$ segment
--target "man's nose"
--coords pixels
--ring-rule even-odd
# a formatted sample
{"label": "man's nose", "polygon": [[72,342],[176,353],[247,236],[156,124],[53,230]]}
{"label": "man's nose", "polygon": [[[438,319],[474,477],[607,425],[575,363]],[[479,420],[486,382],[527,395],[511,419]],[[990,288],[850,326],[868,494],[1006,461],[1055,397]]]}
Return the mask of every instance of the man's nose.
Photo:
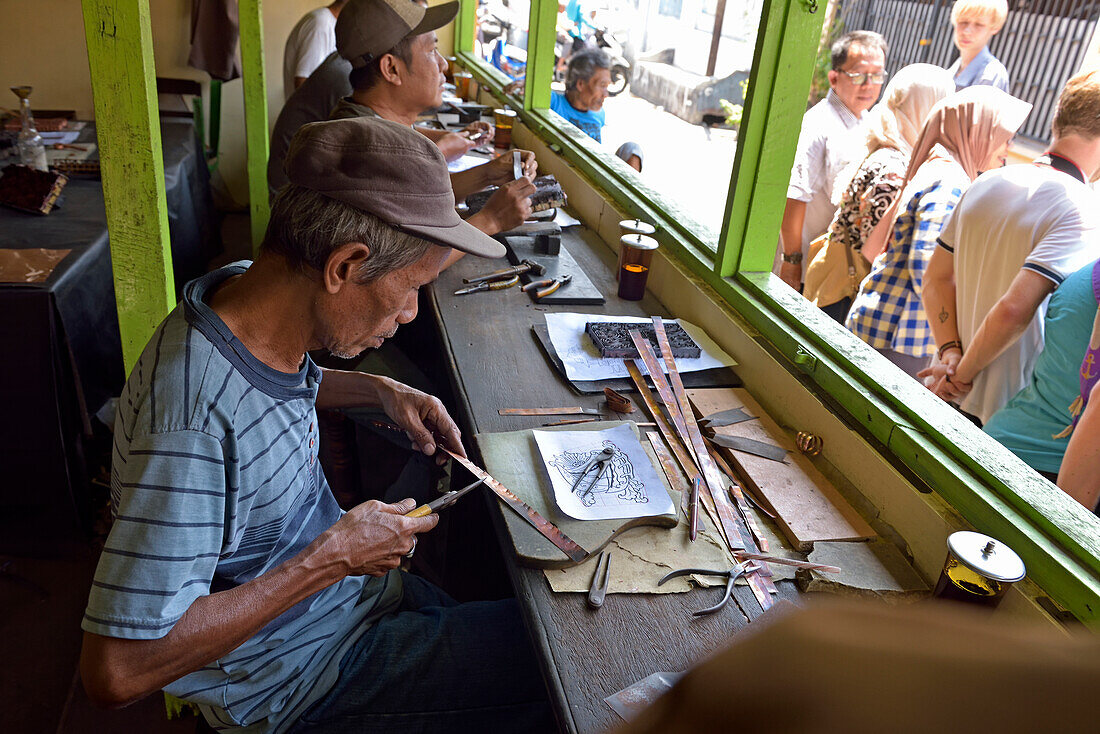
{"label": "man's nose", "polygon": [[404,309],[399,314],[397,318],[398,323],[403,324],[407,324],[414,320],[418,312],[418,301],[415,296],[411,299],[411,303],[407,303]]}

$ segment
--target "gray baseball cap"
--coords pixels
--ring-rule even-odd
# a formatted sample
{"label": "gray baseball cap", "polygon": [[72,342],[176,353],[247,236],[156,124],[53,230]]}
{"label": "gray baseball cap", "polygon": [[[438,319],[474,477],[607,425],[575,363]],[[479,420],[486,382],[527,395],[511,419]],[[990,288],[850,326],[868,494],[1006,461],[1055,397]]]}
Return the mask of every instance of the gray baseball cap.
{"label": "gray baseball cap", "polygon": [[364,67],[374,59],[388,52],[406,37],[420,35],[440,28],[453,20],[459,10],[457,0],[426,8],[412,0],[351,0],[340,13],[336,25],[336,45],[339,55],[350,62],[354,68]]}
{"label": "gray baseball cap", "polygon": [[424,136],[404,125],[379,118],[363,117],[310,123],[301,127],[290,143],[284,166],[289,181],[372,214],[398,229],[440,245],[483,257],[503,257],[506,251],[503,245],[466,222],[457,214],[446,161],[438,148]]}

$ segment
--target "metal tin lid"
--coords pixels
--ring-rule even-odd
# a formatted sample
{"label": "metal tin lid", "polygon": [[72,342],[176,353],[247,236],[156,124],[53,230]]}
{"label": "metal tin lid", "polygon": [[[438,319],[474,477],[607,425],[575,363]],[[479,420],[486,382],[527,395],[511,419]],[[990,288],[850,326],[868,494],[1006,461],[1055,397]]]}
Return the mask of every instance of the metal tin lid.
{"label": "metal tin lid", "polygon": [[622,246],[627,247],[644,250],[653,250],[658,248],[658,242],[654,238],[639,234],[628,234],[621,237],[620,241]]}
{"label": "metal tin lid", "polygon": [[623,220],[619,222],[620,230],[624,233],[630,233],[646,235],[653,235],[656,231],[655,226],[647,222],[635,218],[630,220]]}
{"label": "metal tin lid", "polygon": [[999,541],[980,533],[968,531],[961,531],[949,535],[947,543],[951,554],[963,564],[984,577],[998,582],[1013,583],[1023,578],[1026,573],[1024,563],[1014,551]]}

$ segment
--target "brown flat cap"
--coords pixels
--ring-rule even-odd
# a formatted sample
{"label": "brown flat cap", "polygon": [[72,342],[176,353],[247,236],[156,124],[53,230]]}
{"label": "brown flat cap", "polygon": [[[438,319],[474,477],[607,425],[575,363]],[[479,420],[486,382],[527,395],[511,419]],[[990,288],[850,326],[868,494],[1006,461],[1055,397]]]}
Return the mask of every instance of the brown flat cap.
{"label": "brown flat cap", "polygon": [[388,52],[406,37],[419,35],[438,29],[450,22],[458,12],[457,0],[426,8],[412,0],[351,0],[340,13],[336,25],[336,45],[339,55],[352,63],[353,68],[362,68],[374,59]]}
{"label": "brown flat cap", "polygon": [[379,118],[353,118],[312,123],[302,126],[291,141],[284,165],[289,181],[372,214],[396,228],[438,244],[482,257],[501,257],[506,253],[503,245],[466,222],[457,214],[447,166],[439,149],[424,136],[401,124]]}

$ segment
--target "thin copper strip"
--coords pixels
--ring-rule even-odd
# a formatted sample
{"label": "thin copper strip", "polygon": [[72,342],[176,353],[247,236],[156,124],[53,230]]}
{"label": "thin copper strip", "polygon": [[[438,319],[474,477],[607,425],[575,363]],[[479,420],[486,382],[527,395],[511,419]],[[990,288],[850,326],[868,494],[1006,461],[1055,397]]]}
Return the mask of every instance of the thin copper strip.
{"label": "thin copper strip", "polygon": [[760,550],[766,552],[770,550],[769,543],[756,522],[755,517],[749,509],[748,504],[741,489],[728,465],[717,451],[711,450],[711,457],[724,473],[729,481],[730,492],[741,515],[753,536]]}
{"label": "thin copper strip", "polygon": [[485,471],[474,464],[468,459],[440,446],[444,451],[468,470],[476,477],[485,480],[485,484],[524,519],[576,563],[584,561],[589,554],[586,550],[567,536],[551,522],[547,520]]}
{"label": "thin copper strip", "polygon": [[[724,495],[725,488],[717,468],[709,457],[685,395],[683,401],[676,395],[666,378],[648,341],[641,337],[640,332],[630,331],[631,336],[670,415],[685,444],[691,447],[703,476],[701,496],[709,495],[725,532],[727,542],[731,550],[745,549],[748,540],[742,534],[735,520],[733,506]],[[669,377],[674,377],[682,392],[683,388],[673,362]],[[661,346],[662,352],[671,356],[671,347],[668,343],[666,335]],[[664,334],[663,324],[657,316],[654,322],[659,326],[658,339]]]}
{"label": "thin copper strip", "polygon": [[660,435],[657,431],[649,431],[646,435],[661,465],[670,486],[678,490],[681,496],[681,507],[686,517],[689,511],[687,498],[689,490],[682,481],[680,472],[677,468],[673,458]]}
{"label": "thin copper strip", "polygon": [[791,559],[769,555],[746,552],[739,552],[738,556],[744,559],[765,561],[769,563],[791,566],[798,569],[813,570],[832,573],[840,573],[842,569],[835,566]]}

